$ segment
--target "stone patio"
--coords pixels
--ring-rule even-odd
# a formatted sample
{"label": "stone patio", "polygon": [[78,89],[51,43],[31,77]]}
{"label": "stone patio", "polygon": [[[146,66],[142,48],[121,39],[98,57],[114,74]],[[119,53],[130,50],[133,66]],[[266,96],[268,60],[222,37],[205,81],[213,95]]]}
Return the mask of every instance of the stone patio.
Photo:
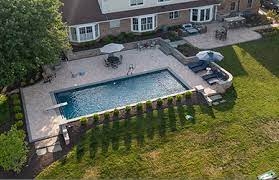
{"label": "stone patio", "polygon": [[[53,137],[59,135],[59,125],[63,124],[68,121],[60,116],[58,112],[53,110],[51,111],[45,111],[45,109],[55,104],[50,96],[50,92],[62,89],[101,81],[126,76],[130,64],[134,64],[135,68],[134,74],[135,74],[167,67],[169,68],[192,88],[198,85],[201,85],[205,87],[205,92],[210,93],[215,93],[214,86],[210,87],[200,76],[194,73],[184,65],[182,64],[172,56],[168,56],[166,55],[158,49],[152,49],[143,51],[131,50],[116,53],[116,55],[123,55],[123,63],[116,69],[108,68],[104,66],[104,55],[72,61],[62,64],[62,68],[57,73],[57,77],[50,83],[45,83],[41,82],[31,86],[23,88],[22,91],[24,102],[28,127],[29,141],[36,141],[49,137]],[[71,72],[76,73],[80,71],[84,71],[86,72],[84,76],[79,76],[76,78],[72,78]]]}
{"label": "stone patio", "polygon": [[261,35],[258,33],[249,28],[229,29],[228,32],[227,40],[223,41],[221,40],[217,40],[215,37],[215,32],[218,28],[222,26],[222,23],[213,23],[207,25],[208,29],[207,33],[189,36],[182,39],[186,40],[189,43],[196,47],[200,49],[212,49],[214,48],[226,46],[240,43],[245,42],[256,40],[261,38]]}

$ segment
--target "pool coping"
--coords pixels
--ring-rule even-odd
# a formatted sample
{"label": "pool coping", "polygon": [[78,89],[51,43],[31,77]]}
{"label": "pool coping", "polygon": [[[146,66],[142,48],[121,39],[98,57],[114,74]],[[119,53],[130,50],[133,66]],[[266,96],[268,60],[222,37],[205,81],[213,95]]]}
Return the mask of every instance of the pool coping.
{"label": "pool coping", "polygon": [[61,117],[63,123],[61,122],[60,126],[68,123],[77,121],[81,119],[82,118],[87,117],[85,118],[91,117],[95,114],[103,114],[107,112],[111,112],[115,109],[123,109],[127,106],[134,106],[138,104],[139,103],[144,103],[147,101],[154,101],[160,98],[162,99],[166,98],[170,96],[174,96],[189,91],[193,91],[194,89],[176,73],[169,67],[167,67],[169,66],[165,67],[149,70],[150,71],[145,71],[138,73],[132,75],[120,76],[116,78],[112,78],[104,80],[91,83],[84,84],[61,89],[49,92],[53,104],[57,104],[57,101],[55,97],[55,93],[59,93],[62,92],[76,89],[80,88],[84,88],[88,86],[92,86],[105,83],[112,81],[116,81],[118,80],[125,79],[133,77],[151,73],[159,71],[168,70],[171,74],[175,78],[180,81],[180,83],[187,88],[189,88],[185,91],[181,92],[167,95],[167,96],[158,97],[151,99],[130,104],[129,104],[111,109],[106,110],[97,112],[82,116],[70,119],[66,119],[61,113],[60,108],[56,109],[55,111],[56,115]]}

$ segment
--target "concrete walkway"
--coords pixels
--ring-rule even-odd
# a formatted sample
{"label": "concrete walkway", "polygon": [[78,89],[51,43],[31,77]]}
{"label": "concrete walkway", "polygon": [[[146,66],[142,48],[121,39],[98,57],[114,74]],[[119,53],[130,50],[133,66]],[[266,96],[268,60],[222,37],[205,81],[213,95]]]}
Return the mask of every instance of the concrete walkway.
{"label": "concrete walkway", "polygon": [[230,29],[228,32],[227,40],[223,41],[221,40],[217,40],[215,37],[215,31],[223,24],[219,23],[213,23],[207,25],[208,29],[208,32],[203,34],[196,35],[185,37],[184,38],[187,42],[200,49],[210,49],[231,45],[246,42],[256,40],[261,38],[262,36],[258,33],[248,28]]}

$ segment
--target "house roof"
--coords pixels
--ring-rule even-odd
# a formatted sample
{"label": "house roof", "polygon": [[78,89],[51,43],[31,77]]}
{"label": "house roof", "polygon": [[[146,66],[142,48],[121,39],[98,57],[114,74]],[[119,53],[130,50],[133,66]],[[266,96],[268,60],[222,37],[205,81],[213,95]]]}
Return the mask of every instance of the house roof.
{"label": "house roof", "polygon": [[125,11],[111,13],[103,14],[101,10],[99,5],[98,0],[61,0],[64,5],[61,10],[62,12],[63,21],[67,22],[69,26],[70,25],[74,25],[90,23],[125,18],[149,14],[161,13],[175,10],[186,9],[208,5],[219,4],[218,0],[200,0],[182,3],[173,4],[148,8],[144,8],[140,9]]}

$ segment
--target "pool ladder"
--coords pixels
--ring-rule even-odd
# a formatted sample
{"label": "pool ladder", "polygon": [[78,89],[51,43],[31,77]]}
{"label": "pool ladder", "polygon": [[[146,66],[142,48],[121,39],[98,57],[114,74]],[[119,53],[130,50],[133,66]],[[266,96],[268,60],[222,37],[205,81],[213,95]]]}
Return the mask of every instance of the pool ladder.
{"label": "pool ladder", "polygon": [[130,64],[128,70],[127,75],[132,75],[135,68],[134,64]]}

